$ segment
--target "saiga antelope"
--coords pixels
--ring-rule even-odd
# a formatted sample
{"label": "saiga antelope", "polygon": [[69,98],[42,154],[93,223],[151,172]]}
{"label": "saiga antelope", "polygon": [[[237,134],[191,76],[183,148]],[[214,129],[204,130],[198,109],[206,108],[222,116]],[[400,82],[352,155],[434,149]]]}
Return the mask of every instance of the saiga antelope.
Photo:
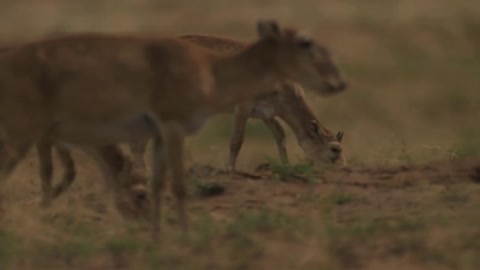
{"label": "saiga antelope", "polygon": [[[322,95],[332,94],[332,88],[343,89],[345,85],[337,69],[331,69],[328,51],[322,46],[290,29],[281,29],[276,22],[262,21],[257,24],[259,40],[237,54],[227,56],[207,50],[179,38],[152,38],[107,34],[74,34],[25,44],[0,56],[0,122],[5,134],[5,143],[0,160],[0,181],[5,179],[32,143],[40,142],[77,144],[92,150],[114,191],[118,189],[115,179],[119,174],[115,166],[125,161],[114,144],[150,137],[154,138],[152,170],[152,236],[155,240],[158,236],[162,193],[167,168],[172,170],[173,192],[177,200],[177,211],[181,228],[188,228],[185,207],[184,162],[183,156],[185,136],[198,130],[209,116],[240,103],[249,101],[260,95],[271,92],[269,85],[280,80],[291,79]],[[324,77],[325,70],[332,73]]]}

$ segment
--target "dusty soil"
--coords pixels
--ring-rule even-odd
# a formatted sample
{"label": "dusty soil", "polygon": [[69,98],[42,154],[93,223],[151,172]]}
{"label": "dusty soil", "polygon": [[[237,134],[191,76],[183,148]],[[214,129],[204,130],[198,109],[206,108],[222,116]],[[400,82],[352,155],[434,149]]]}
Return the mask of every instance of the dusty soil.
{"label": "dusty soil", "polygon": [[[193,225],[188,235],[182,235],[176,225],[173,199],[167,195],[166,202],[167,207],[162,241],[158,247],[150,246],[147,224],[141,220],[126,220],[111,211],[102,196],[98,172],[90,161],[81,155],[77,157],[81,167],[79,179],[66,194],[58,199],[51,209],[39,209],[39,187],[36,178],[37,165],[33,154],[18,170],[6,186],[5,206],[0,231],[0,263],[10,269],[268,269],[385,269],[478,269],[480,250],[478,242],[480,233],[478,209],[480,205],[480,158],[474,157],[432,162],[424,165],[409,165],[368,167],[360,166],[327,170],[306,176],[299,172],[281,175],[266,164],[260,165],[256,170],[231,174],[210,165],[195,164],[188,167],[189,195],[188,211]],[[212,187],[222,187],[212,194],[203,192]]]}

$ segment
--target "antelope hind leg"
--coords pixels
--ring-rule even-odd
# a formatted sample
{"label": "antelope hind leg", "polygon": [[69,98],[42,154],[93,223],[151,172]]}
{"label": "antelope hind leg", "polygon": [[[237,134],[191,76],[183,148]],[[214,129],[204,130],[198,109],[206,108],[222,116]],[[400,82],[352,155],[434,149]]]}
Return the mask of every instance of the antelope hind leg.
{"label": "antelope hind leg", "polygon": [[286,147],[286,138],[284,130],[281,125],[276,119],[272,118],[268,119],[263,119],[263,121],[267,127],[268,127],[272,134],[275,140],[281,162],[285,164],[288,164],[288,157]]}
{"label": "antelope hind leg", "polygon": [[248,120],[250,113],[252,109],[252,104],[238,104],[235,108],[232,133],[230,139],[230,147],[229,158],[227,166],[227,172],[234,172],[236,167],[236,161],[243,143],[245,134],[246,124]]}

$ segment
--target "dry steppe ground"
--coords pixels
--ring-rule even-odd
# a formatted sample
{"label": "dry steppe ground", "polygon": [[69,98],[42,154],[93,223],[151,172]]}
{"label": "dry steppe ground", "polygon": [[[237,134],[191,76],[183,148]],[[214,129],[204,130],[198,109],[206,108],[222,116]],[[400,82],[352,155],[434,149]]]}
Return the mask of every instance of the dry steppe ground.
{"label": "dry steppe ground", "polygon": [[[243,174],[228,176],[221,171],[226,162],[231,115],[215,116],[199,134],[189,139],[188,150],[191,232],[183,237],[176,226],[174,211],[167,211],[161,247],[148,246],[148,225],[143,222],[126,221],[105,210],[99,173],[92,161],[79,152],[74,152],[79,168],[78,181],[46,211],[39,208],[40,191],[37,162],[33,150],[6,184],[2,203],[6,206],[0,225],[0,269],[72,269],[412,269],[480,269],[480,4],[470,0],[408,0],[356,1],[296,0],[260,1],[246,0],[162,1],[140,0],[104,1],[17,0],[1,2],[0,40],[3,44],[19,42],[58,32],[87,30],[163,34],[203,33],[229,36],[247,40],[254,38],[254,22],[259,18],[275,18],[281,22],[307,30],[333,50],[351,86],[348,92],[326,99],[307,94],[320,120],[331,129],[345,131],[344,145],[349,168],[323,171],[302,164],[302,155],[290,132],[288,139],[292,166],[282,166],[272,162],[278,157],[271,136],[259,122],[251,121],[238,165]],[[224,194],[207,197],[201,195],[211,183],[224,186]],[[269,166],[256,167],[268,160]]]}

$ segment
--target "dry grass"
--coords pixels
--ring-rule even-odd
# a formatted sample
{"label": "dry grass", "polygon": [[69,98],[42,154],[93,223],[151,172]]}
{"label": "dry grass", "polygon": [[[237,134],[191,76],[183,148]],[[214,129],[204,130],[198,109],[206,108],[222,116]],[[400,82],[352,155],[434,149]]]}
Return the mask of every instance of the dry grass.
{"label": "dry grass", "polygon": [[[267,17],[308,30],[331,47],[345,71],[351,86],[349,91],[326,100],[307,93],[321,121],[332,130],[345,130],[344,146],[352,171],[334,171],[317,176],[316,181],[277,181],[274,173],[258,172],[262,179],[201,174],[191,178],[191,201],[189,208],[194,227],[188,236],[179,235],[173,214],[168,216],[161,247],[149,248],[147,227],[144,223],[128,222],[105,210],[99,174],[90,160],[77,153],[76,158],[80,163],[79,180],[48,210],[40,210],[38,168],[33,153],[16,171],[5,187],[3,202],[8,208],[2,215],[0,226],[0,269],[307,269],[480,269],[479,238],[480,172],[475,176],[472,167],[480,164],[480,160],[468,156],[480,156],[480,90],[480,6],[471,0],[328,1],[322,0],[234,1],[207,0],[203,1],[64,1],[54,0],[24,1],[3,1],[1,11],[0,42],[14,43],[61,31],[89,31],[142,32],[156,34],[210,33],[246,39],[254,38],[254,20]],[[214,117],[201,133],[189,139],[189,162],[224,167],[227,155],[231,115]],[[239,169],[251,171],[268,158],[278,158],[270,133],[257,122],[252,121],[238,163]],[[195,195],[195,181],[219,183],[225,187],[225,194],[207,199]],[[300,162],[302,155],[289,132],[289,150],[293,161]],[[290,171],[280,167],[276,171]]]}

